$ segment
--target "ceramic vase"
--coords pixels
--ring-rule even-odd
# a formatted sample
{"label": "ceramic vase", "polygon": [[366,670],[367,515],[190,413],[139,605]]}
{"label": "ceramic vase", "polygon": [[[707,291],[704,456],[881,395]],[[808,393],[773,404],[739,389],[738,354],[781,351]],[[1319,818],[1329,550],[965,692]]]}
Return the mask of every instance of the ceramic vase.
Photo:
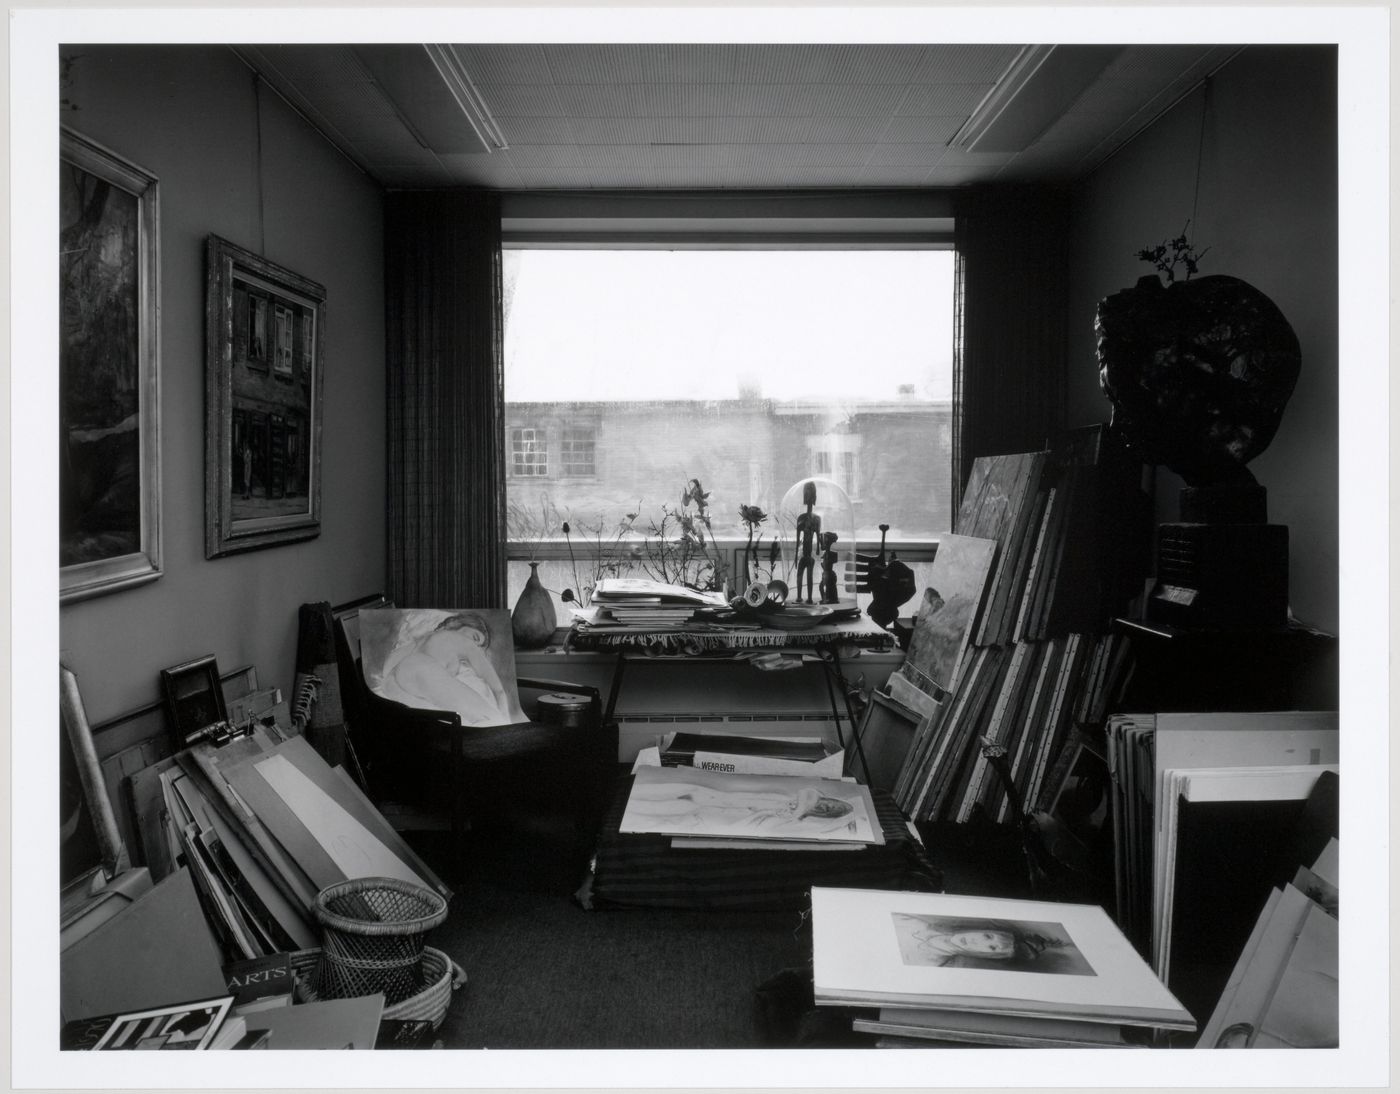
{"label": "ceramic vase", "polygon": [[557,627],[555,608],[551,596],[539,580],[537,569],[538,563],[532,562],[530,574],[512,612],[512,628],[515,644],[522,648],[540,648],[548,644]]}

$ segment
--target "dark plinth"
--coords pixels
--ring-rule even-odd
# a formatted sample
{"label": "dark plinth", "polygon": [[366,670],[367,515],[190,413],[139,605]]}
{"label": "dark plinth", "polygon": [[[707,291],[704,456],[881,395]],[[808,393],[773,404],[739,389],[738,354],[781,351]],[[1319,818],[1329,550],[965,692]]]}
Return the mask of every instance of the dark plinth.
{"label": "dark plinth", "polygon": [[1253,480],[1184,487],[1179,494],[1180,521],[1158,526],[1156,583],[1148,602],[1148,618],[1154,621],[1190,628],[1244,629],[1285,626],[1288,619],[1289,536],[1287,526],[1267,523],[1267,491]]}
{"label": "dark plinth", "polygon": [[1336,636],[1298,624],[1254,629],[1187,629],[1143,620],[1117,619],[1114,625],[1133,639],[1133,668],[1117,708],[1124,711],[1256,711],[1296,709],[1331,710],[1338,709],[1338,642]]}
{"label": "dark plinth", "polygon": [[1157,579],[1149,603],[1149,617],[1156,621],[1187,627],[1254,628],[1286,625],[1288,614],[1288,528],[1283,525],[1254,523],[1226,524],[1176,523],[1159,525]]}

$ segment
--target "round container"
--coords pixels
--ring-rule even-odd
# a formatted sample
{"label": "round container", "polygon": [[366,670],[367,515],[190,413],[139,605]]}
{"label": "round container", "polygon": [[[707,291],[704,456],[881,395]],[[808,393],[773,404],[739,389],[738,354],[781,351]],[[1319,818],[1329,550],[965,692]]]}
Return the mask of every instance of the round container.
{"label": "round container", "polygon": [[570,727],[582,727],[585,722],[591,701],[585,696],[561,693],[549,693],[540,696],[537,701],[537,720],[543,724]]}

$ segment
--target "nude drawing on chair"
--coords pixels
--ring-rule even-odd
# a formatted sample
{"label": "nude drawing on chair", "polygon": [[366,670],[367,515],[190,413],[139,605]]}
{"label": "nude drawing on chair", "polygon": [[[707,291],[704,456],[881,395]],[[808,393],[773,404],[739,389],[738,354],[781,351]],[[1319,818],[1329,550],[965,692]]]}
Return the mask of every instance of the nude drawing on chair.
{"label": "nude drawing on chair", "polygon": [[499,726],[527,721],[516,692],[509,613],[501,610],[373,609],[359,613],[365,683],[379,696],[416,708],[456,711],[465,726]]}

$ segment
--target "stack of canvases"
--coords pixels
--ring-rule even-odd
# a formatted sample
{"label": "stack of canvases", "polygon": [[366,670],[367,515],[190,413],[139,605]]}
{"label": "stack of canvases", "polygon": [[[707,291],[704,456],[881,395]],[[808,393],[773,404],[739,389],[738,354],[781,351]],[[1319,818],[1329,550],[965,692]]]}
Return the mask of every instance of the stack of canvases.
{"label": "stack of canvases", "polygon": [[[313,911],[317,894],[326,887],[356,877],[390,877],[440,891],[445,898],[451,893],[383,818],[341,767],[331,768],[301,736],[277,742],[260,730],[221,747],[205,742],[176,754],[174,765],[156,774],[163,802],[158,833],[143,829],[141,837],[149,859],[182,860],[190,867],[211,922],[228,951],[247,957],[316,945]],[[155,842],[164,841],[163,853],[149,854]]]}
{"label": "stack of canvases", "polygon": [[[1135,490],[1130,471],[1099,427],[1075,433],[1057,450],[977,458],[956,519],[956,534],[939,547],[957,546],[960,537],[996,545],[976,586],[980,597],[967,642],[948,681],[937,681],[945,693],[919,727],[894,790],[899,806],[916,819],[967,821],[979,815],[1003,822],[1011,818],[1013,806],[982,747],[984,741],[1004,749],[1010,774],[1025,807],[1044,806],[1058,791],[1050,775],[1065,769],[1056,759],[1071,755],[1083,741],[1076,729],[1087,729],[1093,742],[1130,667],[1127,636],[1108,631],[1108,622],[1132,577],[1108,561],[1133,555],[1112,537],[1129,533],[1121,524]],[[921,611],[942,606],[927,600]]]}
{"label": "stack of canvases", "polygon": [[[220,746],[204,740],[131,776],[131,785],[143,854],[157,886],[119,915],[64,951],[61,960],[61,1001],[65,1021],[233,992],[236,970],[269,958],[281,963],[317,952],[322,940],[314,911],[318,894],[329,885],[360,878],[393,878],[450,898],[451,892],[389,825],[341,767],[332,768],[301,738],[261,726]],[[346,1000],[310,1004],[318,1013],[349,1005]],[[297,1015],[310,1020],[313,1010],[297,1006]],[[294,1042],[269,1047],[317,1047]]]}
{"label": "stack of canvases", "polygon": [[811,896],[814,1000],[820,1006],[854,1008],[853,1029],[880,1037],[883,1048],[941,1043],[1031,1047],[1111,1048],[1144,1044],[1174,1030],[1194,1030],[1194,1018],[1151,971],[1102,909],[1091,905],[996,899],[958,895],[814,887]]}

